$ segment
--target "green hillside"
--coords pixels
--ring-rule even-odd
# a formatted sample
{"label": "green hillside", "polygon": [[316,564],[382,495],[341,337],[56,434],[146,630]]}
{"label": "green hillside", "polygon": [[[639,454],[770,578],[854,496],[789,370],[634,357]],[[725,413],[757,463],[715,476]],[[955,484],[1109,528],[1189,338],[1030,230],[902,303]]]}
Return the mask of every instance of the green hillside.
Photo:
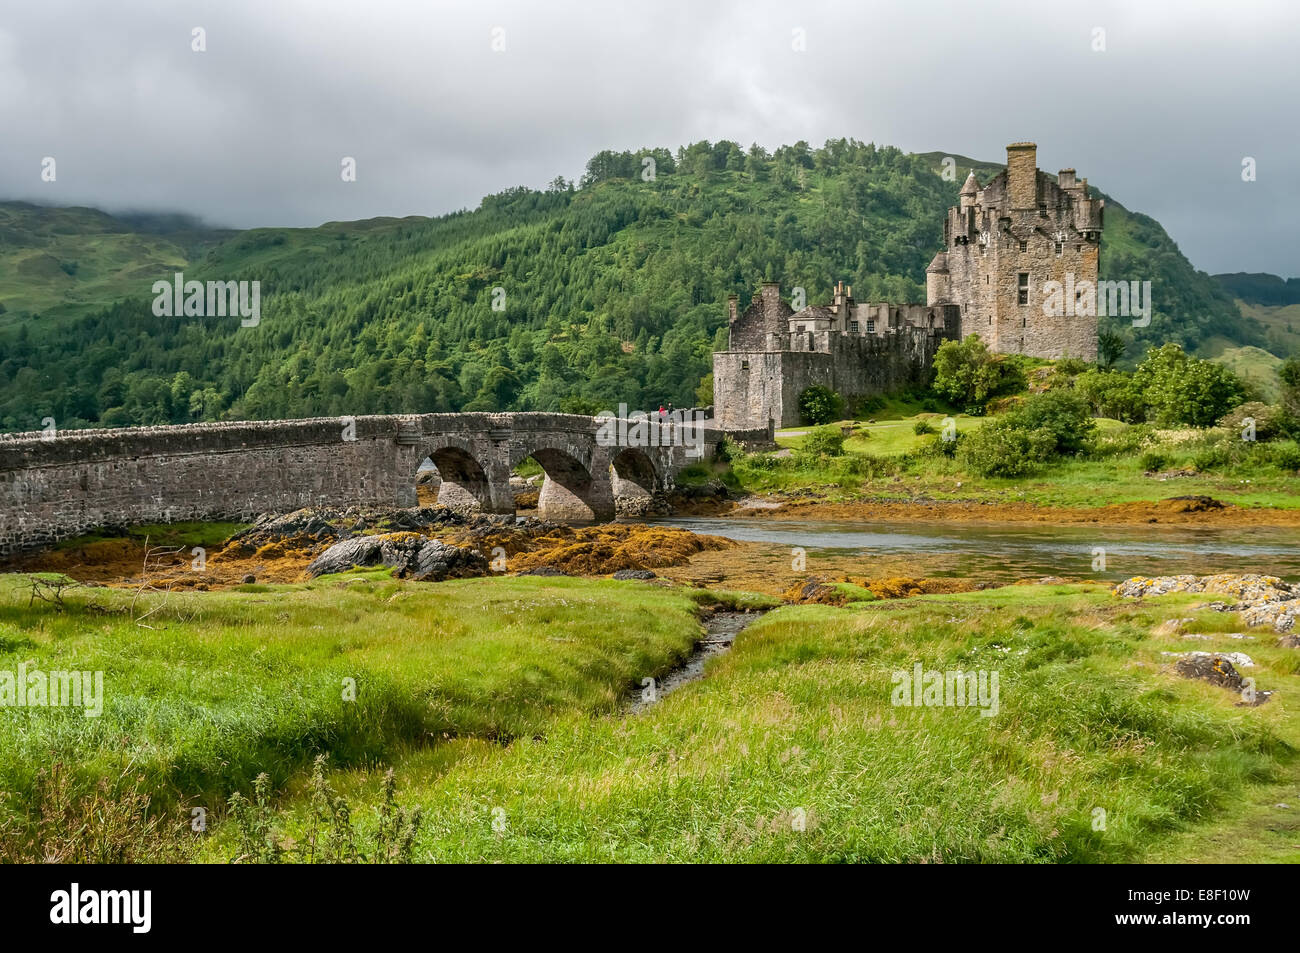
{"label": "green hillside", "polygon": [[[33,429],[48,415],[64,427],[365,413],[528,409],[577,411],[693,403],[724,325],[727,294],[750,295],[764,278],[805,288],[810,301],[823,300],[835,279],[850,281],[859,300],[924,301],[924,269],[940,246],[942,217],[961,185],[936,175],[939,159],[839,139],[814,150],[802,142],[767,153],[726,142],[595,156],[579,189],[558,179],[546,192],[515,188],[484,199],[478,209],[435,218],[378,219],[301,229],[254,229],[206,247],[202,231],[173,230],[183,241],[89,211],[7,206],[23,241],[0,252],[0,300],[10,313],[0,316],[0,430]],[[1157,223],[1108,200],[1102,259],[1103,277],[1154,281],[1155,316],[1149,329],[1118,328],[1142,344],[1178,341],[1190,349],[1215,336],[1238,346],[1266,343],[1214,280],[1192,268]],[[187,278],[261,281],[262,323],[249,329],[233,318],[154,317],[148,286],[183,265]],[[37,277],[25,284],[15,262],[32,260],[44,234],[43,259],[25,266]],[[973,163],[984,181],[1000,167],[958,158],[961,175]],[[655,179],[641,179],[646,154],[656,159]],[[82,216],[86,225],[50,224],[66,213]]]}
{"label": "green hillside", "polygon": [[0,202],[0,308],[0,325],[10,325],[23,320],[46,324],[102,308],[107,304],[147,289],[158,276],[181,268],[209,246],[234,232],[203,229],[182,216],[114,217],[93,208],[52,208],[17,202]]}

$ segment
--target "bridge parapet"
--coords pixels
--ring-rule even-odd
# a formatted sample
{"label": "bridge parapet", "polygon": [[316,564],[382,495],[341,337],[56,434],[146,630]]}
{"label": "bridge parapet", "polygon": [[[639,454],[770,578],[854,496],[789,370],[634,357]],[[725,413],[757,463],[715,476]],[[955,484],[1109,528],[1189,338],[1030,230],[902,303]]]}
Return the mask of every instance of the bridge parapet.
{"label": "bridge parapet", "polygon": [[[196,520],[251,520],[264,512],[284,512],[306,506],[415,506],[417,470],[428,456],[442,476],[439,502],[459,508],[513,514],[515,510],[509,472],[528,456],[536,459],[547,475],[539,496],[539,516],[564,521],[606,520],[623,507],[672,488],[676,474],[695,459],[689,446],[607,446],[599,438],[601,419],[576,415],[540,413],[469,413],[461,414],[379,415],[10,434],[0,436],[0,556],[37,548],[102,527]],[[702,438],[709,449],[721,439],[721,433],[707,429]]]}

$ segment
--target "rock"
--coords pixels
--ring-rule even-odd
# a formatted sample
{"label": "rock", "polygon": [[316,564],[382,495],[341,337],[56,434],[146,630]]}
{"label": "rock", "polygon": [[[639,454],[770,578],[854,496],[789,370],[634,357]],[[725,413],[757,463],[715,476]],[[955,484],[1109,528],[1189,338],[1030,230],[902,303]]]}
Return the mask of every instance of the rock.
{"label": "rock", "polygon": [[1050,575],[1049,576],[1045,576],[1038,579],[1038,584],[1060,584],[1066,582],[1062,577]]}
{"label": "rock", "polygon": [[1153,629],[1152,634],[1156,636],[1168,636],[1182,634],[1186,624],[1196,620],[1191,617],[1186,617],[1166,620],[1158,625]]}
{"label": "rock", "polygon": [[548,566],[540,566],[522,571],[517,575],[522,576],[541,576],[546,577],[567,576],[568,574],[556,568]]}
{"label": "rock", "polygon": [[1242,686],[1242,678],[1229,658],[1221,654],[1201,652],[1192,652],[1181,656],[1175,664],[1175,670],[1184,677],[1201,679],[1238,692]]}
{"label": "rock", "polygon": [[1277,602],[1266,602],[1249,606],[1243,611],[1242,618],[1250,625],[1270,625],[1278,632],[1289,632],[1294,628],[1296,616],[1300,611],[1300,598]]}
{"label": "rock", "polygon": [[475,550],[447,545],[412,532],[395,533],[355,537],[335,543],[308,566],[307,573],[312,578],[322,575],[347,571],[352,568],[382,565],[395,568],[398,576],[423,581],[487,574],[487,560]]}
{"label": "rock", "polygon": [[245,574],[241,580],[241,584],[252,584],[256,583],[256,578],[254,574]]}
{"label": "rock", "polygon": [[390,532],[417,532],[426,534],[433,530],[468,525],[472,520],[441,507],[412,508],[380,510],[326,508],[305,508],[281,515],[262,515],[253,525],[234,535],[226,542],[225,551],[239,555],[251,555],[267,546],[278,544],[313,552],[360,533],[378,529]]}
{"label": "rock", "polygon": [[624,569],[614,573],[611,578],[618,580],[647,580],[657,578],[657,574],[652,571],[643,569]]}
{"label": "rock", "polygon": [[1237,599],[1234,603],[1216,601],[1195,607],[1224,611],[1240,611],[1248,625],[1271,625],[1277,632],[1291,631],[1300,612],[1300,586],[1288,583],[1275,576],[1246,573],[1221,573],[1207,576],[1182,575],[1158,577],[1133,577],[1116,585],[1113,591],[1116,595],[1133,598],[1161,595],[1171,592],[1203,592],[1227,594]]}

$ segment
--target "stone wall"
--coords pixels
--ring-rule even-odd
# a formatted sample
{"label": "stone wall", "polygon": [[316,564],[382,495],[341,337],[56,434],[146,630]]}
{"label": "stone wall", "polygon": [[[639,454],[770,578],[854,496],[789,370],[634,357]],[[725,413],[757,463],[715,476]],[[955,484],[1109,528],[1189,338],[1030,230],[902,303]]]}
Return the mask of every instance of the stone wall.
{"label": "stone wall", "polygon": [[[520,413],[376,416],[78,431],[0,435],[0,556],[34,549],[102,527],[198,520],[251,520],[260,514],[317,505],[378,507],[415,505],[417,470],[427,455],[433,459],[440,473],[439,502],[499,514],[515,512],[510,470],[531,455],[547,474],[540,493],[539,516],[559,520],[601,520],[615,516],[617,488],[626,497],[671,490],[676,472],[693,461],[686,446],[604,447],[595,439],[599,422],[588,416]],[[705,446],[716,446],[722,435],[715,431],[704,434]]]}
{"label": "stone wall", "polygon": [[820,384],[851,400],[889,393],[923,381],[939,345],[953,334],[945,330],[906,326],[873,334],[844,334],[833,330],[790,334],[783,350],[750,352],[730,351],[714,353],[714,391],[718,427],[725,431],[763,430],[772,421],[777,428],[799,425],[798,396],[809,386]]}

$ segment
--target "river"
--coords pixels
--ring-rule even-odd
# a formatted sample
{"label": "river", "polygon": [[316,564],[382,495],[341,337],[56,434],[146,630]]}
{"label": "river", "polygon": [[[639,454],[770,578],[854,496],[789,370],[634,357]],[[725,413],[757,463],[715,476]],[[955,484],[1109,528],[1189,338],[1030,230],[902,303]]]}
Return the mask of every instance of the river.
{"label": "river", "polygon": [[[1139,575],[1202,574],[1223,571],[1268,573],[1290,580],[1300,579],[1300,529],[1272,527],[1206,528],[1151,525],[1070,525],[902,522],[796,521],[760,518],[669,517],[651,522],[734,539],[803,549],[808,553],[870,556],[879,573],[972,577],[1001,581],[1048,575],[1113,580]],[[1104,569],[1094,569],[1098,549],[1104,549]]]}

